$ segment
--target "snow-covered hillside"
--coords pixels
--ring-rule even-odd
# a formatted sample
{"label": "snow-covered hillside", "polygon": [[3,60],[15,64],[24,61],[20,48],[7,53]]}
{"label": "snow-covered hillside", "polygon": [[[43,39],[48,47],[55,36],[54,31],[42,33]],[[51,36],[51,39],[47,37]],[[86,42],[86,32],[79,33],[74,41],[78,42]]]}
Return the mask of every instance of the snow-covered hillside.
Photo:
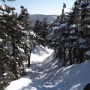
{"label": "snow-covered hillside", "polygon": [[90,61],[86,61],[83,63],[75,65],[76,64],[69,66],[60,68],[62,67],[58,66],[58,59],[57,61],[54,57],[54,51],[50,49],[46,48],[48,47],[45,48],[41,46],[37,46],[33,51],[31,57],[31,61],[32,63],[30,69],[26,69],[27,73],[27,76],[24,77],[17,80],[11,82],[10,85],[4,90],[83,90],[84,86],[88,83],[90,83]]}
{"label": "snow-covered hillside", "polygon": [[42,21],[44,21],[45,17],[46,18],[48,23],[53,23],[54,21],[54,19],[55,21],[58,15],[49,15],[37,14],[33,14],[35,15],[30,15],[30,20],[32,25],[34,25],[37,20]]}

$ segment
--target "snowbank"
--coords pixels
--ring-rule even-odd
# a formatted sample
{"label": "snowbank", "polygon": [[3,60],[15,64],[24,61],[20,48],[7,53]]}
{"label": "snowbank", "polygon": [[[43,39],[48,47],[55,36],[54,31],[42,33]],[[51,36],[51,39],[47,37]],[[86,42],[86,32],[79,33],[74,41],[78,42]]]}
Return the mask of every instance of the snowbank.
{"label": "snowbank", "polygon": [[27,78],[22,78],[11,82],[9,86],[8,85],[7,89],[4,90],[25,90],[24,87],[26,87],[31,83],[33,82],[29,79]]}

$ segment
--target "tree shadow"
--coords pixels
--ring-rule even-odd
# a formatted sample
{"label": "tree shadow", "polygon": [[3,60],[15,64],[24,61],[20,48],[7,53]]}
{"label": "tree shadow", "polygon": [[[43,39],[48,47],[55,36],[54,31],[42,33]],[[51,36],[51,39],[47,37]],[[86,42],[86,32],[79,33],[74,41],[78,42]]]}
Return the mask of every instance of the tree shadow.
{"label": "tree shadow", "polygon": [[32,71],[28,72],[28,76],[25,76],[30,79],[31,79],[33,83],[32,83],[26,87],[23,87],[23,90],[27,89],[28,90],[28,88],[32,86],[33,88],[34,86],[35,90],[49,90],[47,89],[51,90],[55,90],[54,86],[55,88],[55,82],[53,81],[54,79],[52,78],[55,78],[56,74],[59,72],[60,68],[58,65],[58,59],[57,61],[54,57],[54,53],[51,54],[53,55],[51,55],[44,60],[44,62],[36,63],[31,65],[31,70]]}
{"label": "tree shadow", "polygon": [[[63,67],[61,68],[58,64],[58,59],[55,59],[54,57],[54,53],[51,54],[53,55],[51,55],[44,60],[44,62],[36,63],[31,65],[31,70],[32,71],[28,72],[28,76],[25,77],[28,78],[32,80],[32,84],[31,82],[28,86],[23,87],[22,90],[71,90],[69,89],[74,90],[73,88],[75,88],[76,86],[77,90],[83,90],[84,87],[87,83],[89,83],[90,80],[88,80],[89,76],[88,75],[82,76],[85,72],[90,72],[90,68],[89,70],[87,69],[86,71],[86,68],[89,68],[86,66],[89,66],[88,63],[84,63],[83,65],[83,63],[79,65],[74,65]],[[83,87],[81,87],[82,85]]]}

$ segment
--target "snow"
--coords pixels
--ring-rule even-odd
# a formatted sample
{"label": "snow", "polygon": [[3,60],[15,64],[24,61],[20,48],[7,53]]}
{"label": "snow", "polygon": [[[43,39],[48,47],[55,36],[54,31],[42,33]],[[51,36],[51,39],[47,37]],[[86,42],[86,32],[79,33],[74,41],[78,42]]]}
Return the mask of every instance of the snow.
{"label": "snow", "polygon": [[76,27],[76,25],[74,23],[72,26],[71,24],[69,28],[71,29]]}
{"label": "snow", "polygon": [[90,28],[90,25],[87,25],[87,28]]}
{"label": "snow", "polygon": [[77,39],[79,37],[75,36],[69,36],[69,38],[73,39]]}
{"label": "snow", "polygon": [[5,5],[4,6],[1,2],[0,4],[0,8],[5,9],[6,8]]}
{"label": "snow", "polygon": [[[36,37],[36,33],[35,33],[32,31],[20,31],[23,33],[27,35],[29,35],[29,34],[35,37]],[[22,28],[23,30],[23,27]]]}
{"label": "snow", "polygon": [[69,32],[72,34],[76,32],[73,30]]}
{"label": "snow", "polygon": [[18,46],[18,50],[23,53],[24,53],[24,49],[19,47]]}
{"label": "snow", "polygon": [[4,39],[0,39],[0,42],[4,41],[2,40]]}
{"label": "snow", "polygon": [[34,35],[32,36],[36,37],[36,33],[35,33],[32,31],[30,31],[30,35]]}
{"label": "snow", "polygon": [[20,46],[17,47],[19,52],[18,53],[19,57],[23,56],[24,54],[24,49],[19,47]]}
{"label": "snow", "polygon": [[20,29],[24,29],[24,27],[23,27],[19,24],[17,24]]}
{"label": "snow", "polygon": [[47,38],[52,38],[56,29],[53,29],[48,32],[49,34],[48,33]]}
{"label": "snow", "polygon": [[6,76],[7,74],[8,73],[3,73],[3,76]]}
{"label": "snow", "polygon": [[80,43],[85,43],[86,42],[85,39],[81,38],[79,38],[78,41]]}
{"label": "snow", "polygon": [[[21,78],[22,79],[16,80],[11,82],[11,84],[9,85],[9,87],[7,87],[7,90],[25,90],[24,87],[28,86],[29,84],[33,82],[29,79],[28,78]],[[31,89],[31,90],[34,90],[34,89]],[[23,88],[23,89],[22,88]]]}
{"label": "snow", "polygon": [[87,55],[89,56],[90,55],[90,51],[88,51],[84,54]]}
{"label": "snow", "polygon": [[38,46],[37,44],[36,48],[34,48],[33,52],[32,50],[31,58],[31,62],[42,62],[46,57],[50,56],[50,54],[54,51],[50,49],[49,50],[47,46],[45,49],[42,45]]}
{"label": "snow", "polygon": [[36,47],[32,52],[31,57],[31,61],[32,63],[30,69],[26,69],[27,73],[27,76],[26,76],[22,78],[11,82],[10,85],[4,90],[83,90],[84,86],[88,83],[90,83],[90,62],[89,60],[77,65],[75,64],[70,66],[62,67],[58,64],[62,61],[57,61],[59,60],[54,58],[55,55],[53,50],[52,49],[48,49],[46,46],[45,48],[42,46],[36,46]]}
{"label": "snow", "polygon": [[58,26],[55,26],[51,29],[56,30],[58,29]]}
{"label": "snow", "polygon": [[60,29],[67,27],[67,23],[63,23],[65,24],[62,24],[57,28]]}

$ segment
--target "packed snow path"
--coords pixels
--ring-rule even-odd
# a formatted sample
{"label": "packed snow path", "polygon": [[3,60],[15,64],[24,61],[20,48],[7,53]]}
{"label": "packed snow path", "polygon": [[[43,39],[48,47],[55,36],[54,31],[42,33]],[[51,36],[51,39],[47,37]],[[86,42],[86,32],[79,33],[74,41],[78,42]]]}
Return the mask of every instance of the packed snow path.
{"label": "packed snow path", "polygon": [[81,64],[68,66],[69,67],[64,67],[60,68],[60,66],[58,64],[58,60],[54,59],[54,51],[50,49],[42,47],[43,46],[37,46],[37,48],[33,50],[31,57],[31,61],[32,63],[30,69],[26,69],[27,73],[27,75],[22,78],[18,80],[12,81],[9,86],[8,86],[6,90],[83,90],[84,86],[88,83],[90,83],[90,69],[87,68],[90,68],[90,61],[87,61]]}

